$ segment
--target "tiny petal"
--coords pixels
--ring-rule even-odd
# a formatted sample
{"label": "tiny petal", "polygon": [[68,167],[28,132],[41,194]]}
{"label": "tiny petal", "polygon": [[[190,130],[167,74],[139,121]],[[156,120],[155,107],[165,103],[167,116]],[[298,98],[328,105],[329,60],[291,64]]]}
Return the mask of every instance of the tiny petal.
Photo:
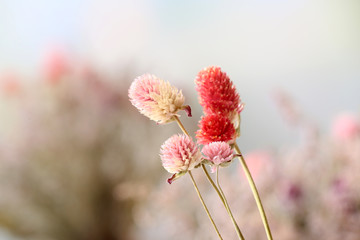
{"label": "tiny petal", "polygon": [[199,72],[195,80],[196,85],[196,89],[199,94],[199,100],[200,104],[204,109],[205,114],[216,113],[221,113],[227,115],[234,115],[234,113],[240,113],[243,106],[239,96],[234,85],[225,72],[221,71],[221,67],[211,66],[206,68],[205,68]]}
{"label": "tiny petal", "polygon": [[177,111],[182,109],[185,99],[181,91],[174,87],[170,83],[160,79],[153,75],[145,74],[140,76],[134,80],[129,89],[129,97],[131,102],[142,114],[155,121],[161,124],[170,122],[174,120],[173,116],[176,116]]}
{"label": "tiny petal", "polygon": [[203,147],[202,152],[205,156],[205,159],[209,161],[216,166],[229,163],[233,158],[234,157],[233,152],[233,151],[228,143],[224,142],[213,142]]}
{"label": "tiny petal", "polygon": [[[165,143],[161,146],[160,155],[162,162],[163,167],[170,173],[178,174],[181,173],[186,173],[186,171],[191,170],[197,165],[201,162],[201,154],[198,147],[191,138],[183,134],[174,135],[164,142]],[[174,180],[171,177],[170,181]]]}
{"label": "tiny petal", "polygon": [[230,144],[234,143],[237,136],[237,134],[233,124],[228,117],[224,116],[220,114],[210,114],[203,117],[202,118],[199,123],[199,129],[196,134],[199,143],[204,145],[213,142],[221,141],[226,142]]}

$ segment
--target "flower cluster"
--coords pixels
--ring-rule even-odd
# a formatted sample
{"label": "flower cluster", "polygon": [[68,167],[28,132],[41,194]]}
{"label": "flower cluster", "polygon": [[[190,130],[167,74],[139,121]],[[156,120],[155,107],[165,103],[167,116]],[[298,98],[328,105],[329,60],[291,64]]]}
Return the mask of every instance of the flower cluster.
{"label": "flower cluster", "polygon": [[[190,106],[184,106],[184,98],[181,91],[153,75],[146,74],[136,78],[130,87],[129,92],[130,101],[141,113],[153,120],[161,124],[176,121],[184,134],[174,135],[164,142],[160,150],[160,156],[163,166],[168,172],[173,174],[168,180],[169,185],[170,183],[189,172],[189,174],[200,200],[220,239],[222,238],[205,204],[191,172],[195,168],[201,164],[207,178],[212,184],[231,219],[239,238],[244,239],[240,230],[235,220],[232,215],[225,196],[220,187],[218,177],[218,170],[219,166],[228,166],[235,156],[241,156],[240,154],[234,155],[232,148],[236,143],[236,139],[240,134],[240,113],[243,108],[239,95],[229,77],[218,67],[209,67],[200,71],[195,80],[196,88],[199,93],[199,99],[205,114],[201,119],[199,123],[200,128],[196,133],[197,143],[193,141],[178,118],[177,111],[182,110],[187,111],[189,116],[191,116]],[[210,164],[212,172],[216,171],[217,187],[214,183],[208,173],[204,164]],[[202,155],[199,148],[198,144],[203,145]],[[240,153],[239,149],[236,150]]]}
{"label": "flower cluster", "polygon": [[[240,113],[244,107],[236,90],[234,85],[225,72],[221,71],[220,67],[211,66],[200,71],[195,79],[196,89],[199,94],[199,101],[204,110],[204,115],[199,122],[199,130],[195,133],[199,144],[204,145],[203,153],[206,157],[202,157],[198,147],[189,136],[181,135],[175,135],[168,139],[161,147],[160,154],[163,166],[168,172],[174,174],[169,180],[169,183],[181,176],[198,165],[203,161],[213,166],[224,166],[233,159],[233,153],[229,144],[234,144],[236,139],[239,135]],[[131,85],[129,89],[129,97],[132,104],[144,115],[160,124],[168,123],[175,120],[178,116],[177,112],[180,110],[186,110],[191,117],[191,111],[189,106],[184,106],[185,99],[181,91],[167,82],[151,74],[145,74],[136,78]]]}
{"label": "flower cluster", "polygon": [[199,101],[203,108],[205,115],[201,120],[199,124],[200,129],[197,133],[198,141],[203,144],[218,141],[224,141],[230,143],[234,143],[236,137],[240,135],[240,113],[243,108],[239,95],[236,91],[235,87],[225,72],[222,72],[220,67],[212,66],[200,71],[195,79],[196,89],[199,94]]}

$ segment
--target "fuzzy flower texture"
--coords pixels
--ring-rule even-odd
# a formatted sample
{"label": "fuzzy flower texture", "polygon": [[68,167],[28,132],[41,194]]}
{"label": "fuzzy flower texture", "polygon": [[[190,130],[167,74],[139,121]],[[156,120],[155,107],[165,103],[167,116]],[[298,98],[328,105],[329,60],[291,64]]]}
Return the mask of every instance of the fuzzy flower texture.
{"label": "fuzzy flower texture", "polygon": [[191,170],[196,166],[202,161],[201,156],[199,149],[196,145],[191,138],[183,134],[175,135],[171,137],[161,146],[160,155],[162,162],[163,167],[169,172],[175,174],[167,181],[170,183],[177,178],[181,176],[187,172],[187,171]]}
{"label": "fuzzy flower texture", "polygon": [[140,112],[140,113],[157,122],[161,124],[167,123],[173,121],[176,115],[177,111],[182,109],[186,110],[190,107],[183,106],[185,99],[181,91],[174,87],[170,85],[170,83],[160,79],[153,75],[145,74],[140,76],[134,80],[129,89],[129,97],[131,102]]}
{"label": "fuzzy flower texture", "polygon": [[220,67],[212,66],[207,68],[206,68],[199,72],[195,80],[197,90],[199,94],[199,101],[204,110],[205,116],[203,116],[199,123],[199,129],[196,135],[199,143],[204,144],[219,141],[223,141],[232,144],[240,134],[240,113],[243,109],[243,105],[237,92],[234,85],[225,72],[222,72]]}
{"label": "fuzzy flower texture", "polygon": [[234,156],[233,154],[233,150],[231,149],[230,145],[225,142],[213,142],[203,147],[202,152],[205,156],[205,159],[209,161],[209,163],[213,166],[212,168],[212,172],[214,172],[218,166],[226,166],[230,163]]}
{"label": "fuzzy flower texture", "polygon": [[233,115],[242,111],[243,105],[241,102],[239,95],[236,91],[235,87],[230,79],[225,72],[221,71],[221,68],[216,66],[212,66],[202,69],[198,74],[195,80],[196,85],[196,89],[199,94],[199,99],[200,105],[204,108],[204,112],[206,115],[211,113],[220,114],[230,117],[233,117]]}

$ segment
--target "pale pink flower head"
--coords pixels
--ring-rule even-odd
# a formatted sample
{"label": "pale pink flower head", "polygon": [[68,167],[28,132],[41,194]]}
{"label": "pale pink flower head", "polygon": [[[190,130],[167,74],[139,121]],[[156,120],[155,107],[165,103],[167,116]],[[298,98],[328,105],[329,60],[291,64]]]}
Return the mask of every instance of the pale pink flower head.
{"label": "pale pink flower head", "polygon": [[[153,75],[147,74],[138,77],[134,80],[129,89],[129,97],[131,102],[142,114],[155,121],[161,124],[167,123],[173,121],[175,116],[177,116],[177,111],[183,109],[188,111],[191,109],[187,106],[183,106],[185,99],[181,91],[174,87],[170,85],[170,83],[160,79]],[[188,112],[189,116],[192,114]]]}
{"label": "pale pink flower head", "polygon": [[214,113],[219,113],[224,114],[230,117],[236,114],[240,113],[243,108],[240,98],[233,83],[230,79],[225,72],[221,71],[221,68],[216,66],[211,66],[206,68],[205,68],[199,72],[195,80],[196,85],[196,89],[199,94],[199,100],[200,104],[204,109],[205,114]]}
{"label": "pale pink flower head", "polygon": [[332,128],[332,134],[334,138],[340,141],[346,140],[350,140],[359,135],[360,133],[360,122],[354,115],[347,113],[345,113],[340,115],[334,120]]}
{"label": "pale pink flower head", "polygon": [[204,160],[205,159],[209,161],[211,165],[213,165],[212,171],[213,173],[217,166],[226,166],[230,163],[234,156],[233,151],[228,143],[224,142],[213,142],[203,147],[202,152],[205,156]]}
{"label": "pale pink flower head", "polygon": [[164,142],[164,143],[161,147],[160,151],[160,155],[162,162],[163,167],[170,173],[175,174],[167,181],[170,183],[177,178],[184,174],[189,170],[191,170],[196,166],[202,161],[200,152],[198,147],[191,138],[183,134],[174,135]]}

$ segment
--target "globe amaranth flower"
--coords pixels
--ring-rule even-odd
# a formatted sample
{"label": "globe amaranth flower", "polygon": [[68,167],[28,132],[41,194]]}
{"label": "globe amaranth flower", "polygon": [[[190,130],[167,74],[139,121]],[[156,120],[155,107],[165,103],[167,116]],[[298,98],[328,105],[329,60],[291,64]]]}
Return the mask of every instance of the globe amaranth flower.
{"label": "globe amaranth flower", "polygon": [[205,68],[199,72],[195,80],[196,85],[196,89],[199,94],[199,100],[200,104],[204,109],[205,114],[215,113],[219,113],[224,114],[230,117],[231,120],[235,114],[239,114],[243,108],[239,95],[237,92],[235,87],[230,79],[225,72],[221,71],[221,68],[216,66],[211,66],[206,68]]}
{"label": "globe amaranth flower", "polygon": [[129,97],[131,102],[142,114],[155,121],[161,124],[170,122],[174,120],[174,116],[178,116],[177,115],[178,110],[186,110],[191,117],[190,106],[183,106],[185,99],[182,92],[168,82],[160,79],[153,75],[147,74],[143,75],[138,77],[134,80],[129,89]]}
{"label": "globe amaranth flower", "polygon": [[199,123],[199,130],[195,133],[199,143],[205,145],[214,142],[221,141],[226,142],[230,144],[234,143],[237,136],[236,130],[235,130],[234,126],[228,117],[221,114],[213,114],[213,113],[202,117]]}
{"label": "globe amaranth flower", "polygon": [[187,171],[191,170],[196,166],[202,161],[200,152],[198,147],[191,138],[183,134],[174,135],[164,142],[164,143],[161,147],[160,151],[160,155],[162,162],[163,167],[169,172],[175,174],[167,180],[170,183],[187,172]]}
{"label": "globe amaranth flower", "polygon": [[205,158],[210,165],[212,165],[212,172],[214,172],[218,166],[226,166],[230,163],[234,156],[233,151],[228,143],[224,142],[213,142],[209,144],[208,144],[203,147],[202,152],[205,156]]}

